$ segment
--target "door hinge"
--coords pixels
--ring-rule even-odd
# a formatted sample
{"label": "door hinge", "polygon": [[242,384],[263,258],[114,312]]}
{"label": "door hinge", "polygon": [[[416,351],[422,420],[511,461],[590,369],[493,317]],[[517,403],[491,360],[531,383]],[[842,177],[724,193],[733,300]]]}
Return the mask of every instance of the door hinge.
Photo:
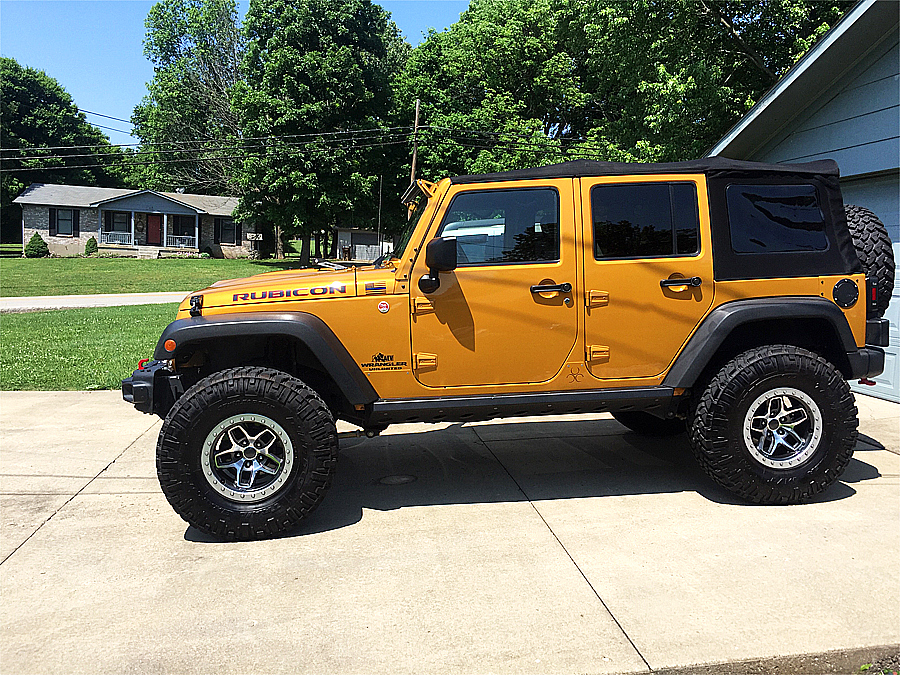
{"label": "door hinge", "polygon": [[413,357],[415,369],[430,368],[437,368],[437,355],[429,353],[416,353]]}
{"label": "door hinge", "polygon": [[415,297],[413,300],[413,314],[425,314],[435,311],[432,303],[429,299],[422,297]]}
{"label": "door hinge", "polygon": [[605,291],[593,290],[589,290],[586,295],[587,303],[587,308],[605,306],[609,304],[609,293]]}
{"label": "door hinge", "polygon": [[609,346],[599,345],[589,345],[587,351],[587,358],[589,362],[608,362],[610,357],[610,350]]}

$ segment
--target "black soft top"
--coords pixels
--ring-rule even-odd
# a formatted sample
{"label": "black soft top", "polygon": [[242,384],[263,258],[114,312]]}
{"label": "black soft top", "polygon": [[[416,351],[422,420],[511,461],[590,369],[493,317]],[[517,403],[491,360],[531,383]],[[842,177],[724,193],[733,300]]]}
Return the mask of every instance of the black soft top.
{"label": "black soft top", "polygon": [[451,178],[451,184],[461,184],[547,178],[565,178],[605,176],[689,173],[701,173],[713,176],[720,176],[731,172],[745,175],[754,173],[783,174],[839,178],[838,164],[830,159],[798,164],[774,164],[737,160],[716,156],[696,160],[656,164],[608,162],[580,159],[547,166],[488,174],[458,176]]}

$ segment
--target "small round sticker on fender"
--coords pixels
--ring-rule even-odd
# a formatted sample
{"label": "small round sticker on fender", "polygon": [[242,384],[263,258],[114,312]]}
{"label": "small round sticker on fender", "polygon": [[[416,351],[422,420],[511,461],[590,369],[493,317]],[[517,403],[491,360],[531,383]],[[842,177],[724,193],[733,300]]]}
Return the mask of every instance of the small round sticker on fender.
{"label": "small round sticker on fender", "polygon": [[379,302],[377,306],[379,312],[383,314],[388,312],[390,308],[390,306],[388,302],[383,300],[383,301]]}

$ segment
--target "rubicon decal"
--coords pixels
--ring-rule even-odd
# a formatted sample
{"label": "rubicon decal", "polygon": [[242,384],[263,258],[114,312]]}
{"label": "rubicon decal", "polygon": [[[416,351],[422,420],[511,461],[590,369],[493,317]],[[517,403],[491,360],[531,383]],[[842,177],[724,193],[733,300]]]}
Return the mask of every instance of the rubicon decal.
{"label": "rubicon decal", "polygon": [[328,286],[304,288],[286,289],[275,289],[245,293],[237,293],[233,295],[233,302],[245,302],[265,300],[285,300],[295,298],[311,296],[321,297],[332,295],[347,295],[346,284],[333,284]]}

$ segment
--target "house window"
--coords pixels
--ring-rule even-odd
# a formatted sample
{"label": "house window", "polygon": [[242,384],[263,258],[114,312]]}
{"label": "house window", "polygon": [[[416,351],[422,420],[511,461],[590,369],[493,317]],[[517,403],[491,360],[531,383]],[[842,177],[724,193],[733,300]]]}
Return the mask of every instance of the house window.
{"label": "house window", "polygon": [[104,231],[109,232],[131,232],[130,213],[124,212],[105,212],[105,222]]}
{"label": "house window", "polygon": [[79,226],[79,220],[80,210],[71,208],[65,209],[49,208],[49,236],[56,236],[77,237],[80,235]]}
{"label": "house window", "polygon": [[594,237],[594,255],[597,260],[621,258],[644,258],[695,255],[699,252],[699,224],[697,191],[694,183],[636,183],[628,184],[596,185],[591,190],[591,203]]}
{"label": "house window", "polygon": [[232,245],[239,245],[241,242],[241,231],[240,226],[235,223],[233,219],[227,218],[216,218],[214,222],[215,234],[215,240],[217,244]]}
{"label": "house window", "polygon": [[56,215],[57,215],[56,227],[57,235],[60,236],[72,236],[73,232],[73,209],[57,209]]}
{"label": "house window", "polygon": [[175,215],[172,227],[172,235],[177,236],[189,236],[193,237],[195,233],[195,226],[196,222],[194,216]]}

